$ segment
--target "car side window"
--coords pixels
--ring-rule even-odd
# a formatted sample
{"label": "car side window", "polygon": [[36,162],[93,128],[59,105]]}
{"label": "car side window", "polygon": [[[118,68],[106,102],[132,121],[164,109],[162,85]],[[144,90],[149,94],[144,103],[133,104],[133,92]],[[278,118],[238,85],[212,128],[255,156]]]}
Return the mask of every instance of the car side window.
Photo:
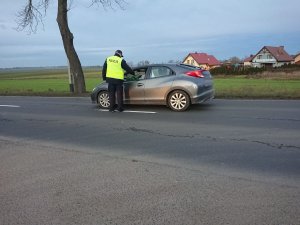
{"label": "car side window", "polygon": [[145,79],[146,74],[147,70],[147,68],[142,68],[134,70],[134,74],[137,78],[138,77],[139,80]]}
{"label": "car side window", "polygon": [[135,69],[133,70],[134,74],[128,74],[126,78],[126,81],[136,81],[145,79],[146,74],[147,70],[147,68],[138,68],[140,69]]}
{"label": "car side window", "polygon": [[173,74],[173,72],[170,68],[163,66],[154,66],[156,67],[152,67],[151,70],[150,74],[150,78],[155,78],[159,77],[168,76]]}

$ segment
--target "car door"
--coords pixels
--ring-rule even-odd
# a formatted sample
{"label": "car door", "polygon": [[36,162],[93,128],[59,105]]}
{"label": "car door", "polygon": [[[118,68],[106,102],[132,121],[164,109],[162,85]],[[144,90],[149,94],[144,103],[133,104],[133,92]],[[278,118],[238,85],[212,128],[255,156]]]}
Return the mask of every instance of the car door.
{"label": "car door", "polygon": [[152,66],[148,69],[147,78],[144,83],[144,88],[145,102],[148,104],[152,103],[157,104],[165,104],[165,98],[166,94],[170,89],[172,85],[173,81],[175,77],[175,72],[170,69],[169,67],[165,66],[161,66],[157,65],[159,66]]}
{"label": "car door", "polygon": [[145,79],[148,69],[148,67],[142,67],[132,70],[134,71],[134,75],[127,75],[127,79],[124,83],[124,103],[129,104],[144,104],[144,94],[145,96],[144,87],[144,83]]}

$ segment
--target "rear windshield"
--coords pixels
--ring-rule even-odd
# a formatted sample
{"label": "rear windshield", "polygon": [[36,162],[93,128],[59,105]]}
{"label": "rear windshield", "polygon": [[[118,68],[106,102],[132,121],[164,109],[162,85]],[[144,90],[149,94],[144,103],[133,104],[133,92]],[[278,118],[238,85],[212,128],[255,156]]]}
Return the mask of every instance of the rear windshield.
{"label": "rear windshield", "polygon": [[200,69],[199,67],[191,66],[183,64],[177,64],[176,67],[176,73],[180,73],[178,74],[184,73],[186,72]]}
{"label": "rear windshield", "polygon": [[198,70],[202,70],[202,74],[207,78],[211,78],[211,75],[209,71],[207,70],[203,70],[202,68],[190,65],[182,64],[178,64],[177,67],[177,71],[180,73],[184,73],[189,71]]}
{"label": "rear windshield", "polygon": [[184,64],[179,64],[178,66],[182,68],[188,70],[186,71],[191,70],[189,71],[193,70],[197,70],[202,68],[190,65]]}
{"label": "rear windshield", "polygon": [[202,74],[207,78],[211,78],[211,75],[209,71],[205,70],[201,72],[203,73]]}

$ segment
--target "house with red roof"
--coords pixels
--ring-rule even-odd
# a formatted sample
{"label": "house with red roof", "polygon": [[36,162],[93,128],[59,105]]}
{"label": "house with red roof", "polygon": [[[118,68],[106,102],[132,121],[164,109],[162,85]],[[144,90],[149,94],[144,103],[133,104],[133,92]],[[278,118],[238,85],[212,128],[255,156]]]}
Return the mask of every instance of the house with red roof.
{"label": "house with red roof", "polygon": [[298,65],[300,65],[300,53],[294,56],[294,63]]}
{"label": "house with red roof", "polygon": [[212,55],[209,55],[205,53],[200,53],[194,52],[196,53],[190,53],[184,58],[183,63],[186,64],[197,66],[208,70],[219,66],[222,64]]}
{"label": "house with red roof", "polygon": [[244,60],[244,65],[250,65],[254,67],[260,67],[258,68],[265,67],[278,67],[282,66],[286,64],[290,64],[294,62],[294,59],[285,51],[284,46],[275,47],[271,46],[264,46],[256,55],[252,56],[249,57]]}
{"label": "house with red roof", "polygon": [[254,55],[250,55],[250,56],[244,59],[243,62],[244,66],[249,66],[247,67],[252,66],[252,60],[254,57]]}

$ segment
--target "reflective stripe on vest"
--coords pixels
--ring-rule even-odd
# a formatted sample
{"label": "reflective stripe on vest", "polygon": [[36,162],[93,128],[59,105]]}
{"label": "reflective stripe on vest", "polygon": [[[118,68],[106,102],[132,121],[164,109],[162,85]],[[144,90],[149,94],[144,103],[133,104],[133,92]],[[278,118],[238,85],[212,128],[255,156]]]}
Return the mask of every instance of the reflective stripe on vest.
{"label": "reflective stripe on vest", "polygon": [[107,58],[107,66],[106,77],[109,78],[119,79],[124,80],[124,71],[121,66],[122,58],[121,58],[117,56],[112,56]]}

